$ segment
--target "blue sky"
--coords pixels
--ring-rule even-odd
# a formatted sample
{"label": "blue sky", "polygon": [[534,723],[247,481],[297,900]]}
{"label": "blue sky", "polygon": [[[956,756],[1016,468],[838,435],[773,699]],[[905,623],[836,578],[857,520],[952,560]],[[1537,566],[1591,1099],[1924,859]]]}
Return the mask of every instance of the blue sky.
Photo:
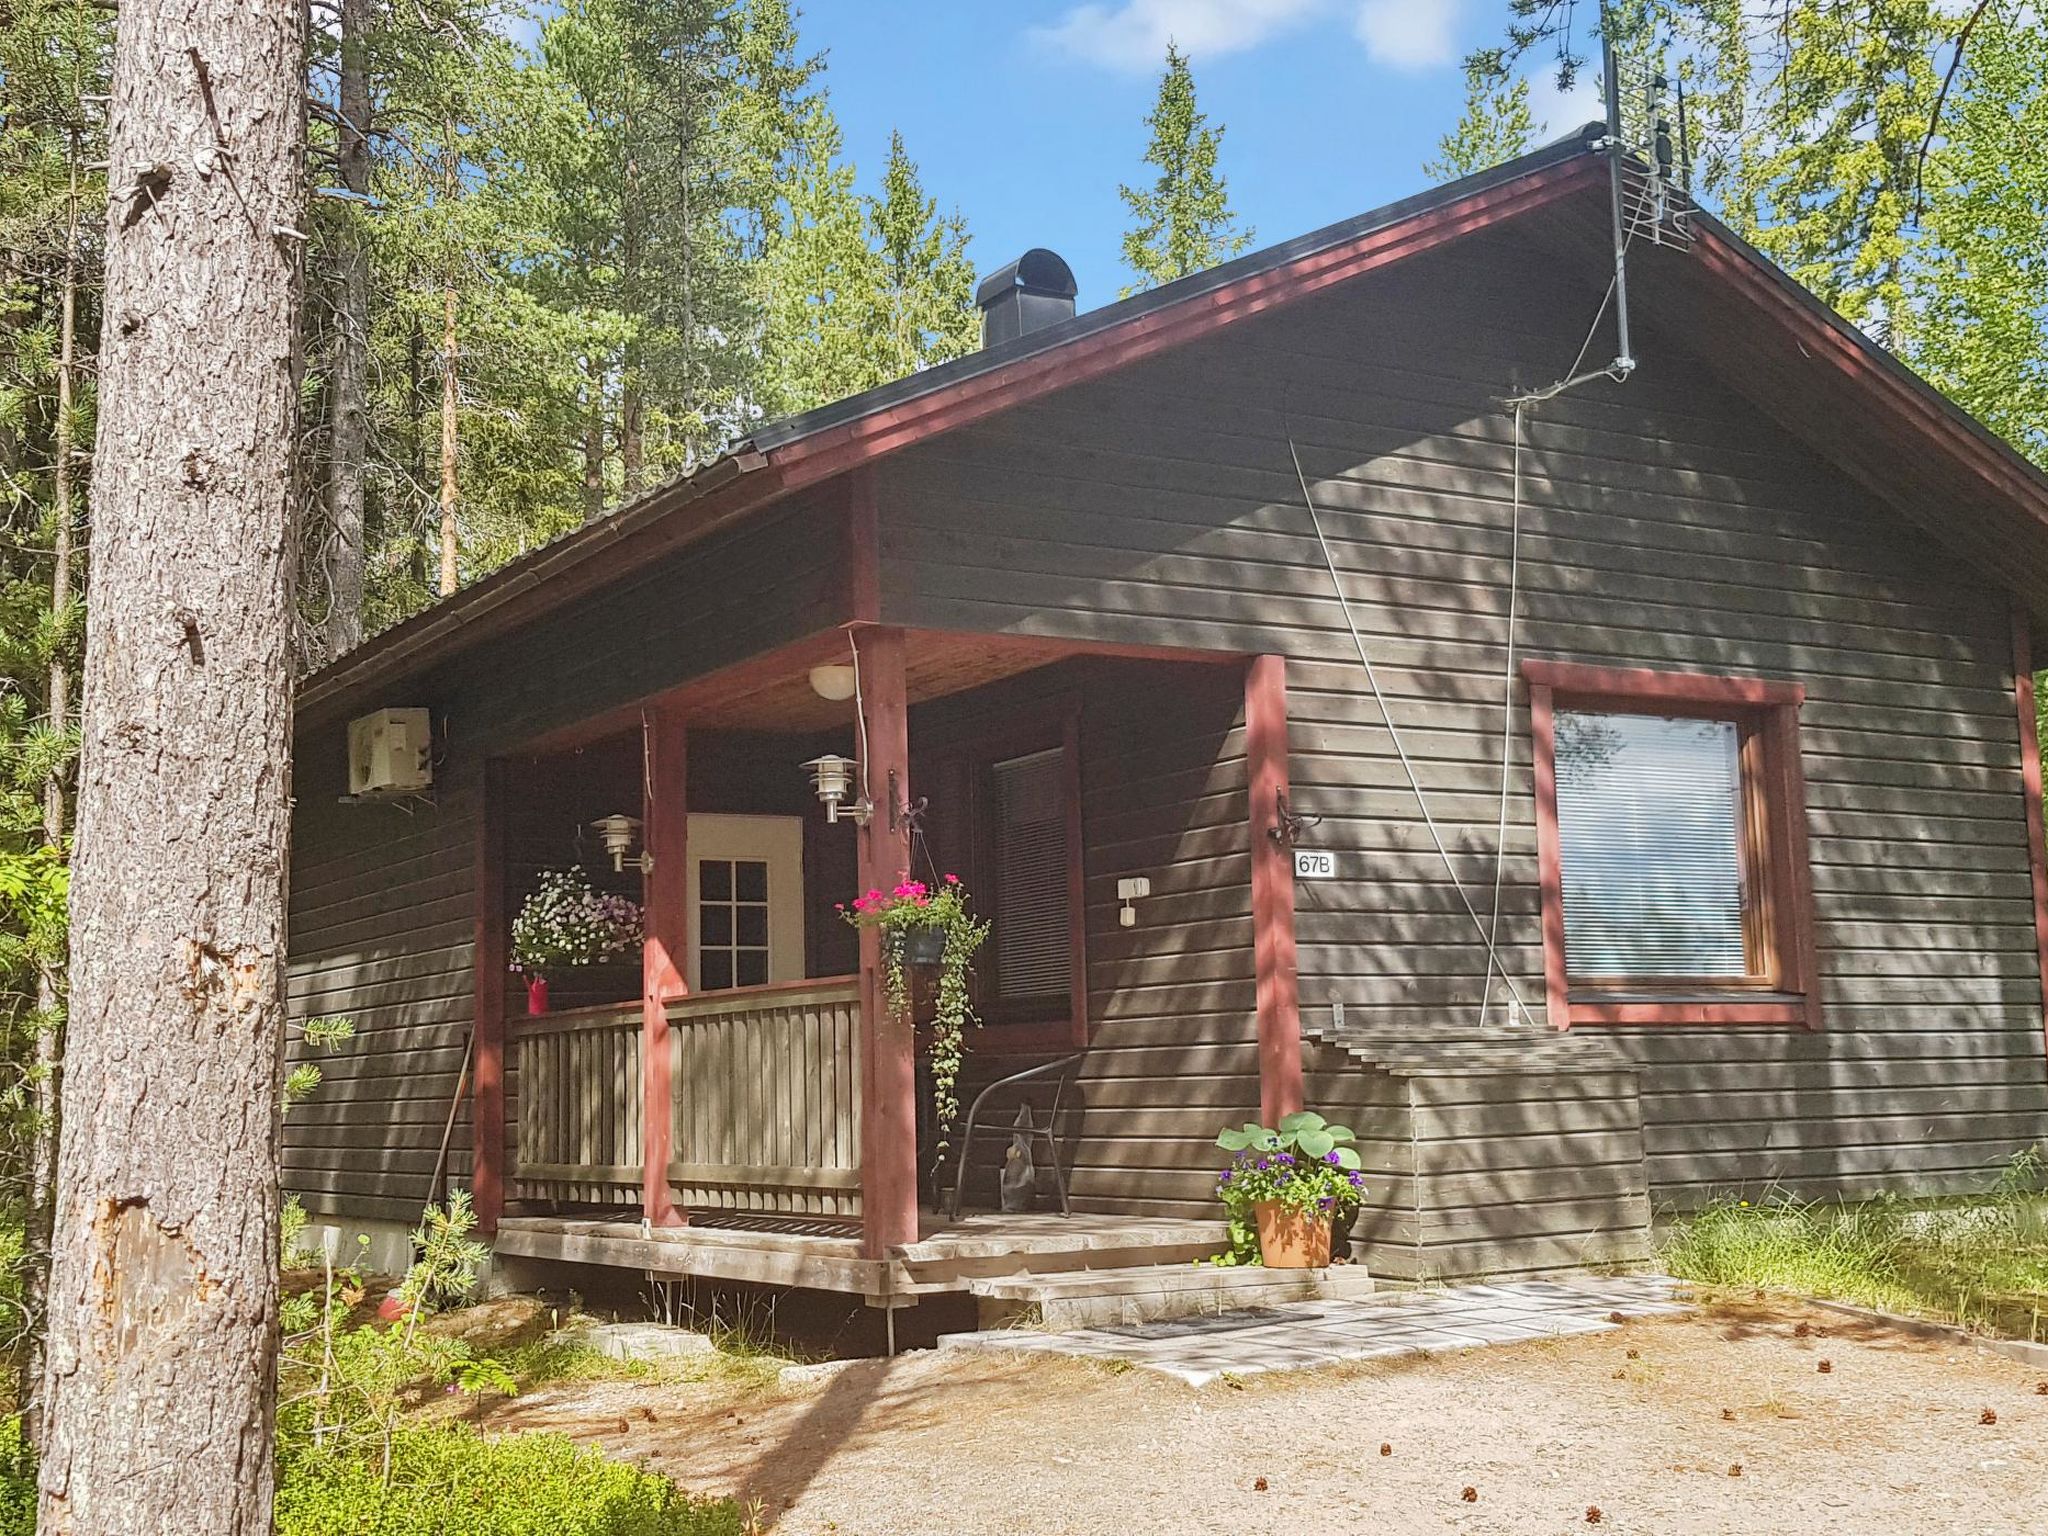
{"label": "blue sky", "polygon": [[[880,169],[891,129],[901,129],[930,194],[966,215],[976,266],[986,273],[1033,245],[1051,246],[1074,266],[1083,309],[1109,302],[1128,279],[1118,249],[1126,219],[1117,184],[1140,179],[1149,111],[1169,35],[1192,57],[1202,110],[1227,128],[1221,160],[1235,208],[1266,245],[1423,189],[1421,165],[1458,116],[1463,88],[1460,61],[1471,48],[1500,40],[1507,14],[1506,0],[1093,0],[811,0],[802,6],[801,33],[807,47],[827,51],[827,85],[864,187]],[[1557,134],[1600,114],[1590,91],[1565,102],[1539,69],[1532,101],[1538,118]]]}

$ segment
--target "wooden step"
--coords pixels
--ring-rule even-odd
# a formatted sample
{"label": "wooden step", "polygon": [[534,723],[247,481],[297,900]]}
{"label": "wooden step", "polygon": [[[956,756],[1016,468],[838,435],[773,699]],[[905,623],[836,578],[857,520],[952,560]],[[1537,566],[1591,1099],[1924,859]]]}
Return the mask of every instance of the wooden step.
{"label": "wooden step", "polygon": [[971,1280],[966,1288],[977,1297],[979,1328],[1035,1326],[1054,1331],[1118,1325],[1270,1306],[1285,1302],[1371,1295],[1374,1284],[1363,1266],[1343,1265],[1322,1269],[1288,1270],[1183,1263],[1132,1265],[1120,1268],[1045,1274],[1017,1274]]}

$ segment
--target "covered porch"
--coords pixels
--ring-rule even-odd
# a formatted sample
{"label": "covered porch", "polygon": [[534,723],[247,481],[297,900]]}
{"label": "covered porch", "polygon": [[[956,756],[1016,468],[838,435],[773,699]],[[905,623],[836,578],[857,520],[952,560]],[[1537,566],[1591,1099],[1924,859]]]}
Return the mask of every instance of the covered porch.
{"label": "covered porch", "polygon": [[[1088,910],[1116,925],[1116,870],[1086,849],[1081,784],[1084,701],[1099,666],[1166,693],[1194,677],[1242,723],[1250,812],[1230,840],[1250,849],[1261,1109],[1275,1115],[1301,1102],[1299,1028],[1294,991],[1291,855],[1275,833],[1286,789],[1285,673],[1279,658],[904,629],[858,622],[812,636],[533,741],[488,763],[479,838],[473,1180],[480,1219],[503,1255],[908,1299],[993,1274],[1180,1262],[1221,1246],[1222,1223],[1129,1208],[937,1216],[932,1117],[917,1028],[885,1007],[879,936],[845,925],[835,908],[859,892],[958,870],[997,929],[976,967],[980,1029],[969,1047],[988,1075],[1088,1050],[1092,1039]],[[639,965],[591,967],[555,983],[548,1012],[532,1013],[508,965],[510,921],[540,868],[575,862],[644,909]],[[805,765],[829,753],[856,764],[847,804],[821,803]],[[613,861],[595,825],[619,814],[639,821],[631,847]],[[969,1180],[970,1207],[994,1205],[992,1176]]]}

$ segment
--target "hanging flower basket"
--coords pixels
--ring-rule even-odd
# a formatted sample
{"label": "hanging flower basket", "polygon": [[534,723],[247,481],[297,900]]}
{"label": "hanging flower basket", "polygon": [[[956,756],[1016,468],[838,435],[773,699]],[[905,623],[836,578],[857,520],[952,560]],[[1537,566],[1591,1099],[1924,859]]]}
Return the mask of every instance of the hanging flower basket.
{"label": "hanging flower basket", "polygon": [[597,964],[620,958],[640,947],[642,934],[642,909],[627,897],[595,889],[581,866],[542,871],[512,924],[509,970],[527,978],[529,1015],[548,1012],[548,976],[566,969]]}
{"label": "hanging flower basket", "polygon": [[956,1083],[964,1050],[965,1029],[974,1019],[969,982],[972,958],[991,932],[989,923],[971,914],[967,892],[955,875],[947,874],[936,887],[907,879],[891,891],[871,890],[838,909],[843,918],[858,929],[878,929],[882,942],[884,1001],[892,1016],[908,1021],[911,1005],[910,968],[937,969],[928,1042],[935,1116],[939,1129],[934,1169],[944,1168],[949,1130],[959,1113]]}

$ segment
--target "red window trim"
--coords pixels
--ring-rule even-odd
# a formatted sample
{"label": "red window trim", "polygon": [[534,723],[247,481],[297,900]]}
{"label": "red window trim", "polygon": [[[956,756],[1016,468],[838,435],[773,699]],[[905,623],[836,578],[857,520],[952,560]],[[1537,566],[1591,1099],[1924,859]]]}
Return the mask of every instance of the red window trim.
{"label": "red window trim", "polygon": [[[992,1055],[1038,1053],[1084,1049],[1090,1038],[1085,903],[1085,858],[1081,797],[1080,701],[1077,695],[1063,695],[1010,711],[999,725],[984,724],[942,733],[932,752],[936,761],[957,760],[973,772],[1001,759],[1059,747],[1063,753],[1063,798],[1068,847],[1067,894],[1071,983],[1064,1016],[1015,1019],[985,1018],[975,1048]],[[984,862],[979,825],[968,828],[967,846],[956,851],[975,867]],[[982,870],[973,867],[969,872],[978,879]]]}
{"label": "red window trim", "polygon": [[[1579,1025],[1821,1025],[1803,766],[1799,734],[1799,710],[1806,694],[1802,684],[1777,680],[1525,660],[1520,668],[1529,690],[1536,797],[1542,932],[1548,1017],[1559,1030]],[[1779,973],[1778,988],[1764,997],[1744,988],[1669,997],[1574,995],[1567,969],[1555,760],[1555,710],[1559,705],[1641,711],[1648,708],[1708,716],[1735,709],[1753,716],[1762,749],[1762,790],[1766,812],[1765,897]]]}

